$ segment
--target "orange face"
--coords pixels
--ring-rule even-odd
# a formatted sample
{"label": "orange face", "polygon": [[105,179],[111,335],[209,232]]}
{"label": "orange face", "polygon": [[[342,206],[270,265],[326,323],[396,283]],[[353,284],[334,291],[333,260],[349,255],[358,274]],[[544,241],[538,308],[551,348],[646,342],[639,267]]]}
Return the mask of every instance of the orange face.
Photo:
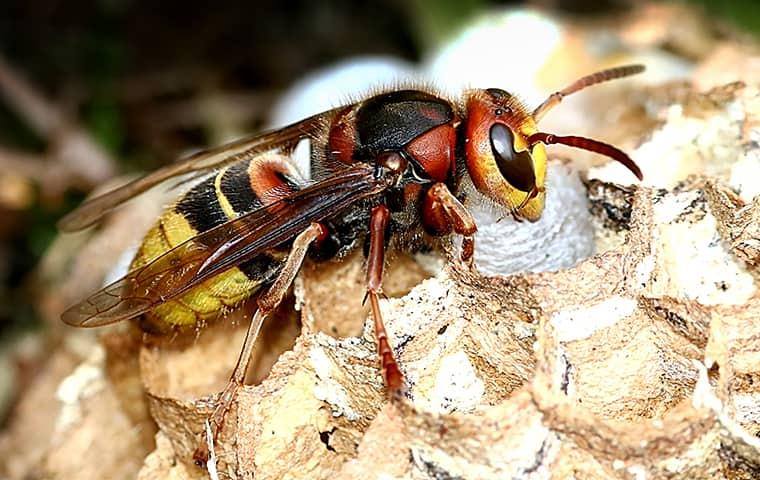
{"label": "orange face", "polygon": [[538,220],[544,209],[544,184],[546,168],[546,156],[543,144],[537,144],[530,148],[526,138],[538,131],[534,120],[519,101],[507,92],[497,89],[471,91],[466,98],[467,119],[466,128],[467,140],[465,150],[466,164],[469,175],[478,191],[517,216],[532,221]]}

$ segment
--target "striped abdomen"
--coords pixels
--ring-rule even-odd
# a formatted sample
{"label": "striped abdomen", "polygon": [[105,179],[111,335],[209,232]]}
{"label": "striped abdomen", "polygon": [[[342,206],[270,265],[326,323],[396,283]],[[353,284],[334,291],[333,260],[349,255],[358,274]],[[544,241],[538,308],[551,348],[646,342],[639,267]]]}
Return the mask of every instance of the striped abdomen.
{"label": "striped abdomen", "polygon": [[[266,154],[249,161],[241,161],[220,171],[196,185],[162,215],[155,226],[147,233],[132,263],[133,269],[144,265],[185,241],[240,215],[269,204],[298,189],[302,182],[298,173],[285,156],[274,154]],[[248,298],[274,279],[281,267],[287,252],[271,251],[257,256],[231,269],[209,279],[175,299],[165,302],[146,315],[144,327],[154,330],[162,330],[174,326],[190,326],[217,316]]]}

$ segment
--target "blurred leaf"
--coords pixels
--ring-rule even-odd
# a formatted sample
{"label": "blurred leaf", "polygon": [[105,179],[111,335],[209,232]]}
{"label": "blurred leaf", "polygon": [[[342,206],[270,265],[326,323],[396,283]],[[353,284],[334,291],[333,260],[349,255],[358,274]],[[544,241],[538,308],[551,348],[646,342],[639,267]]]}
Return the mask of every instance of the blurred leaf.
{"label": "blurred leaf", "polygon": [[489,2],[482,0],[413,0],[411,3],[413,10],[416,25],[415,32],[420,49],[425,51],[441,44],[452,35],[457,32],[476,14],[484,9]]}
{"label": "blurred leaf", "polygon": [[112,153],[119,153],[123,144],[123,134],[122,117],[120,111],[116,102],[105,98],[99,99],[87,106],[83,115],[83,119],[89,131],[95,138],[99,144]]}
{"label": "blurred leaf", "polygon": [[760,36],[760,1],[756,0],[687,0],[688,3],[701,6],[710,14],[717,15],[738,26],[756,35]]}

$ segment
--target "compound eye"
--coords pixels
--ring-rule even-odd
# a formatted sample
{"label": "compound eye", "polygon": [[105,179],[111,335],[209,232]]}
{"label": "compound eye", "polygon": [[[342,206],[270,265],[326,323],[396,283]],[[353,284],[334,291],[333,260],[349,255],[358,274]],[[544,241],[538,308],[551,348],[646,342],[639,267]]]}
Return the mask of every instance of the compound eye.
{"label": "compound eye", "polygon": [[495,123],[490,129],[489,133],[492,152],[497,165],[502,175],[509,184],[520,191],[527,192],[531,192],[535,187],[535,173],[533,167],[533,160],[528,151],[516,152],[514,148],[514,136],[511,130],[503,124]]}

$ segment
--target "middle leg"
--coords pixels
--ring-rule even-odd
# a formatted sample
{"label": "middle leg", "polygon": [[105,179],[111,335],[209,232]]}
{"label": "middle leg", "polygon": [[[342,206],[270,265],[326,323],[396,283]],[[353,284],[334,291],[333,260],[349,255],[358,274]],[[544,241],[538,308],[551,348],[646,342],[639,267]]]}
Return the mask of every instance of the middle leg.
{"label": "middle leg", "polygon": [[404,377],[396,361],[388,340],[379,304],[379,297],[382,293],[382,282],[384,263],[385,241],[390,219],[389,209],[384,205],[378,205],[372,209],[370,224],[370,243],[367,264],[367,295],[370,301],[374,323],[375,333],[378,345],[378,355],[380,359],[383,378],[390,394],[395,397],[403,392],[404,386]]}

